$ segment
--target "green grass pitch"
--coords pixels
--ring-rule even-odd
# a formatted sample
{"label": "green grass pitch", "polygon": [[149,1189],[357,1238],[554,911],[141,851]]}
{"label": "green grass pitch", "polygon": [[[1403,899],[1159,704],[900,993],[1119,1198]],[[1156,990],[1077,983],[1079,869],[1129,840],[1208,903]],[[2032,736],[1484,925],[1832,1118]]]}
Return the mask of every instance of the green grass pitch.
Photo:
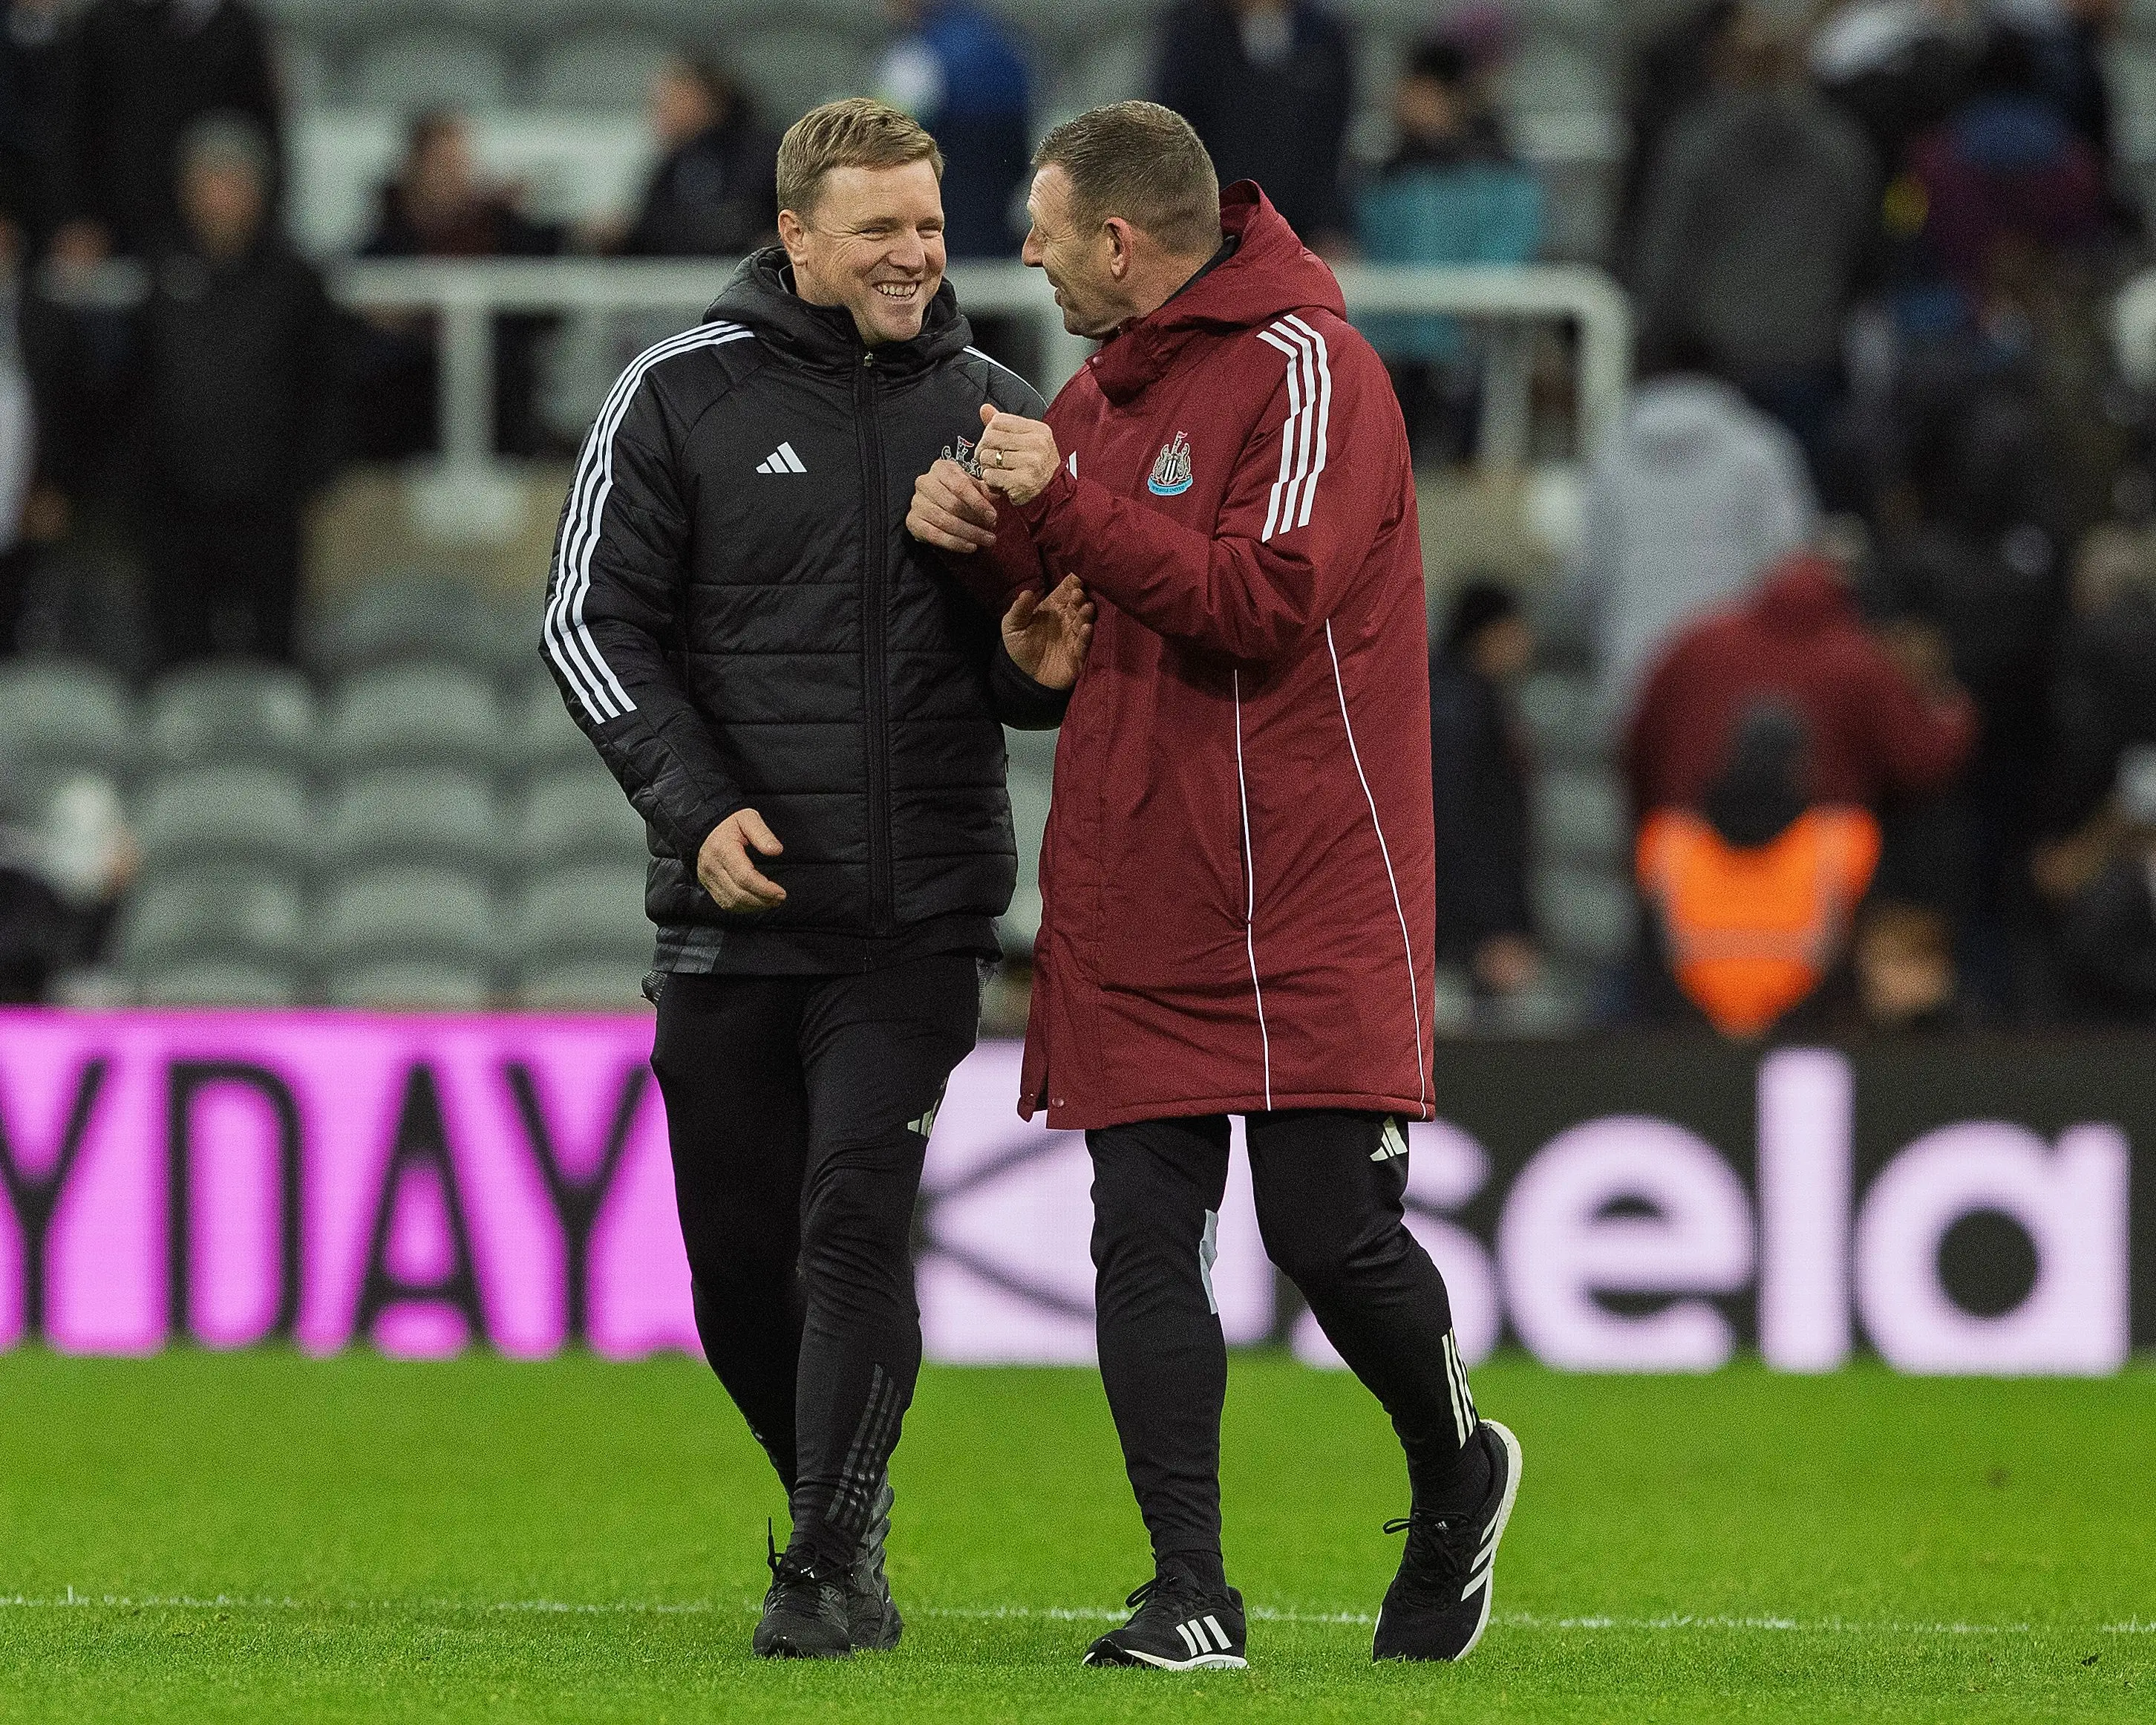
{"label": "green grass pitch", "polygon": [[28,1352],[0,1358],[0,1712],[8,1721],[937,1721],[1218,1720],[1532,1721],[2156,1719],[2156,1371],[2100,1383],[1911,1382],[1870,1368],[1817,1381],[1778,1378],[1749,1366],[1702,1379],[1579,1379],[1500,1359],[1475,1374],[1481,1403],[1520,1432],[1527,1457],[1522,1500],[1497,1571],[1496,1620],[1477,1655],[1460,1668],[1372,1667],[1368,1622],[1398,1553],[1378,1525],[1404,1506],[1398,1454],[1379,1412],[1352,1380],[1261,1355],[1235,1362],[1224,1440],[1229,1568],[1253,1608],[1250,1671],[1187,1677],[1080,1669],[1077,1656],[1147,1567],[1097,1378],[1089,1372],[932,1369],[925,1375],[899,1459],[892,1574],[910,1625],[901,1651],[839,1666],[766,1667],[747,1654],[776,1486],[714,1382],[690,1362],[398,1364],[375,1358],[176,1353],[143,1362],[64,1360]]}

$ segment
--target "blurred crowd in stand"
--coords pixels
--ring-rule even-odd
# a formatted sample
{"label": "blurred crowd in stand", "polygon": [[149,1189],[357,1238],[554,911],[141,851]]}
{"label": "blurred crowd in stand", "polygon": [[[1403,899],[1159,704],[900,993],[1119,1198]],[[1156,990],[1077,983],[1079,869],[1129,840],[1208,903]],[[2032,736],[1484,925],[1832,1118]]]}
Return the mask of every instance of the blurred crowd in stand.
{"label": "blurred crowd in stand", "polygon": [[[1552,961],[1537,888],[1543,771],[1522,696],[1534,677],[1570,676],[1618,794],[1638,930],[1593,990],[1598,1019],[1709,1023],[1727,1034],[2156,1018],[2156,452],[2145,399],[2113,372],[2103,321],[2112,295],[2147,255],[2140,202],[2117,153],[2104,57],[2122,0],[1841,0],[1814,8],[1707,0],[1655,8],[1624,49],[1625,158],[1611,180],[1605,264],[1631,295],[1637,381],[1582,480],[1577,530],[1558,579],[1466,578],[1435,593],[1430,675],[1444,962],[1479,1003],[1502,1003],[1543,987]],[[0,319],[0,654],[14,649],[44,549],[94,520],[133,551],[151,671],[219,654],[291,659],[305,505],[350,462],[419,455],[437,447],[439,332],[430,314],[341,311],[287,234],[287,125],[271,35],[251,0],[0,0],[0,254],[13,309]],[[1141,89],[1190,116],[1227,181],[1254,177],[1313,248],[1332,259],[1413,264],[1529,264],[1553,247],[1556,182],[1507,136],[1521,14],[1501,3],[1435,3],[1383,90],[1368,89],[1353,23],[1317,0],[1166,0]],[[367,258],[728,257],[770,240],[778,131],[715,42],[686,44],[650,80],[652,170],[634,207],[581,226],[535,219],[517,187],[489,181],[464,113],[415,113],[359,254]],[[972,0],[887,0],[877,91],[923,119],[942,143],[952,258],[1015,256],[1031,146],[1047,118],[1040,56],[1005,18]],[[1490,331],[1454,317],[1394,314],[1364,322],[1392,372],[1418,459],[1433,474],[1477,458]],[[536,403],[555,319],[522,312],[497,320],[495,427],[505,454],[562,457],[569,445]],[[100,895],[126,877],[123,845],[76,872],[59,944],[95,938]],[[141,293],[86,298],[29,290],[116,259],[140,265]],[[1024,367],[1029,331],[983,320],[982,339]],[[4,885],[45,842],[16,835],[0,860]]]}
{"label": "blurred crowd in stand", "polygon": [[[2112,375],[2102,351],[2108,300],[2145,254],[2140,212],[2118,172],[2101,53],[2122,9],[2110,0],[1849,0],[1804,34],[1738,0],[1711,0],[1681,14],[1636,56],[1616,267],[1633,291],[1639,378],[1621,426],[1589,472],[1577,557],[1551,621],[1584,641],[1599,722],[1620,758],[1633,822],[1642,940],[1608,1010],[1638,1019],[1706,1021],[1732,1035],[1989,1024],[2155,1020],[2156,595],[2144,403]],[[1471,827],[1484,861],[1460,873],[1445,896],[1509,909],[1474,981],[1486,993],[1532,978],[1518,747],[1489,742],[1519,725],[1481,720],[1481,765],[1439,779],[1491,785]],[[1474,671],[1462,629],[1494,602],[1470,590],[1434,662],[1440,752],[1469,747],[1458,712],[1502,711],[1502,677]],[[1493,868],[1511,872],[1503,891],[1473,883]]]}

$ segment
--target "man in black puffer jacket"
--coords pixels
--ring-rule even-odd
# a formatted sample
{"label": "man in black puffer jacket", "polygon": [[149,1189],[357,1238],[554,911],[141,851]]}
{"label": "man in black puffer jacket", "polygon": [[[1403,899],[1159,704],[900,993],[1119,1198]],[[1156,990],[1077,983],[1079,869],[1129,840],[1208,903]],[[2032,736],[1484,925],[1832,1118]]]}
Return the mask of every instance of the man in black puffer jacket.
{"label": "man in black puffer jacket", "polygon": [[748,259],[702,325],[647,352],[623,376],[587,443],[556,542],[543,649],[570,707],[647,821],[652,855],[646,905],[658,929],[654,1068],[664,1095],[699,1329],[707,1356],[789,1489],[793,1526],[754,1644],[763,1655],[832,1656],[895,1644],[900,1625],[880,1572],[888,1461],[917,1373],[921,1344],[910,1259],[911,1221],[927,1137],[948,1074],[975,1040],[979,970],[1017,875],[1000,721],[1041,729],[1058,723],[1090,639],[1091,612],[1074,581],[1048,594],[968,594],[904,530],[916,475],[982,424],[982,406],[1037,415],[1040,399],[1022,380],[977,352],[943,275],[940,159],[927,132],[882,104],[850,100],[814,110],[788,131],[778,161],[783,245]]}

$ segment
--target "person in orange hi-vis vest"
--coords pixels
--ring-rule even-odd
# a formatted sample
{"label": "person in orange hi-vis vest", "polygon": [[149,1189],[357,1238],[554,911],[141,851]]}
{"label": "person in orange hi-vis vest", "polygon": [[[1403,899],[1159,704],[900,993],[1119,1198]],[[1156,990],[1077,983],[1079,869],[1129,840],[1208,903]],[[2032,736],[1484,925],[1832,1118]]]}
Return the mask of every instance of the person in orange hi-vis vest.
{"label": "person in orange hi-vis vest", "polygon": [[1739,725],[1730,768],[1706,799],[1704,811],[1666,807],[1650,814],[1641,826],[1635,854],[1639,884],[1660,922],[1670,968],[1681,990],[1725,1036],[1758,1037],[1820,987],[1845,948],[1854,915],[1878,865],[1881,839],[1878,821],[1861,807],[1805,804],[1797,788],[1805,738],[1803,723],[1785,706],[1763,703],[1748,713]]}

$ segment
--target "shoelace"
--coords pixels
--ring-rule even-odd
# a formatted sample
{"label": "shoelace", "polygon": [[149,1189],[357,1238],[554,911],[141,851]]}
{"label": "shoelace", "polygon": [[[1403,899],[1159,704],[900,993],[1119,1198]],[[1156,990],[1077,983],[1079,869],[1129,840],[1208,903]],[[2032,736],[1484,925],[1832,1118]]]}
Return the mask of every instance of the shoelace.
{"label": "shoelace", "polygon": [[1219,1604],[1217,1599],[1209,1595],[1203,1586],[1180,1574],[1163,1575],[1158,1573],[1127,1594],[1126,1605],[1130,1608],[1140,1608],[1152,1601],[1172,1613],[1178,1609]]}
{"label": "shoelace", "polygon": [[774,1587],[783,1588],[796,1585],[820,1585],[825,1578],[816,1568],[814,1558],[805,1553],[798,1553],[790,1549],[782,1553],[776,1546],[773,1522],[767,1519],[767,1563],[773,1576]]}
{"label": "shoelace", "polygon": [[1406,1556],[1413,1568],[1441,1589],[1457,1589],[1466,1579],[1468,1551],[1466,1543],[1459,1537],[1465,1524],[1457,1525],[1445,1517],[1412,1512],[1409,1516],[1387,1521],[1383,1530],[1389,1535],[1405,1532],[1408,1535]]}

